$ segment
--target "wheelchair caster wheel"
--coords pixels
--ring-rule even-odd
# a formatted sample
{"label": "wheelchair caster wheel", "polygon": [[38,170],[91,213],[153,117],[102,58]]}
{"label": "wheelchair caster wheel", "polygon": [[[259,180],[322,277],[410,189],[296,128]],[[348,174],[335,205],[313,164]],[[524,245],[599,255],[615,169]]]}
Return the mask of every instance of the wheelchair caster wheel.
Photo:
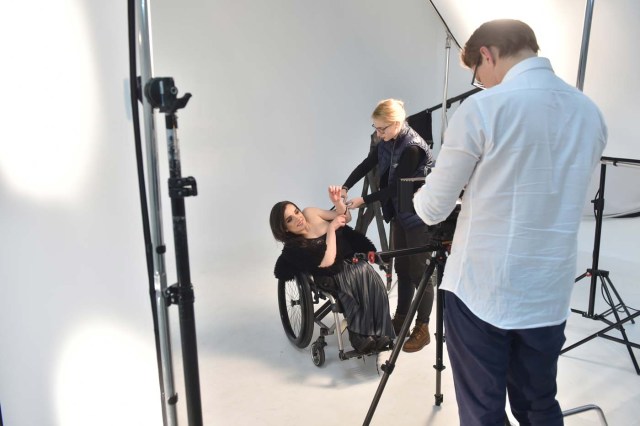
{"label": "wheelchair caster wheel", "polygon": [[324,364],[325,360],[325,354],[324,347],[323,343],[319,342],[313,342],[311,350],[313,363],[318,367],[322,366]]}

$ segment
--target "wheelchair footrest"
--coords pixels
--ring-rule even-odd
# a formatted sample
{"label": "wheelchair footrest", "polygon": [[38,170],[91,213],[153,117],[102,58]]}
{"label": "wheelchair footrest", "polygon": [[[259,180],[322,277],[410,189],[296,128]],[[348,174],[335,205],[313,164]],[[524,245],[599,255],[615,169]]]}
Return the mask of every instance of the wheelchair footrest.
{"label": "wheelchair footrest", "polygon": [[365,356],[377,355],[378,354],[392,349],[392,344],[386,347],[381,349],[375,349],[371,351],[364,353],[359,352],[354,349],[353,350],[340,352],[339,356],[341,360],[345,360],[353,358],[361,358]]}
{"label": "wheelchair footrest", "polygon": [[364,354],[359,352],[355,350],[352,350],[348,351],[344,351],[340,352],[339,357],[342,360],[347,360],[353,358],[360,358],[370,354]]}

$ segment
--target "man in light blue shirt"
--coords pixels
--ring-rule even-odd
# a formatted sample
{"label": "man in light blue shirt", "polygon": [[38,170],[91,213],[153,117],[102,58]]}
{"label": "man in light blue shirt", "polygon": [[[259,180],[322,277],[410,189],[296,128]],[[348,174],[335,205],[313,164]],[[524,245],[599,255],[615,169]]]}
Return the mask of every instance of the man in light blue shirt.
{"label": "man in light blue shirt", "polygon": [[548,59],[536,56],[539,49],[534,32],[523,21],[497,20],[485,23],[472,34],[461,54],[462,63],[474,71],[473,80],[488,89],[468,98],[452,116],[434,169],[414,198],[415,211],[428,224],[433,225],[445,219],[453,209],[461,191],[464,195],[452,246],[441,288],[445,290],[445,325],[461,425],[503,425],[506,393],[513,413],[521,425],[562,425],[562,412],[555,398],[557,362],[564,340],[564,331],[576,269],[577,234],[590,180],[606,144],[607,130],[601,112],[585,95],[556,76]]}

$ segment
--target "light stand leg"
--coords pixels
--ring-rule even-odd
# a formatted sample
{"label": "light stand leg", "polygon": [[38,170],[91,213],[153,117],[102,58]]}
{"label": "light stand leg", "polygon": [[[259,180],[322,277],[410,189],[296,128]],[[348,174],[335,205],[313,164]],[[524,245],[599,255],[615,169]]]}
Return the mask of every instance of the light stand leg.
{"label": "light stand leg", "polygon": [[[625,305],[615,287],[609,277],[609,271],[600,271],[601,273],[600,277],[601,281],[601,285],[604,287],[608,286],[615,295],[618,302],[616,305],[610,304],[612,310],[616,309],[621,307],[623,309],[627,316],[632,316],[626,304]],[[631,323],[635,325],[635,321],[632,320]],[[603,314],[604,317],[608,314]]]}
{"label": "light stand leg", "polygon": [[[634,367],[637,374],[640,375],[640,368],[636,359],[624,328],[621,324],[621,320],[618,314],[617,305],[615,305],[610,293],[607,285],[605,285],[603,279],[603,289],[606,295],[607,300],[610,306],[611,306],[611,310],[616,320],[616,324],[609,324],[611,325],[615,325],[616,327],[623,337],[622,341],[626,346]],[[620,339],[612,338],[610,336],[602,335],[600,337],[605,337],[611,340],[620,342]]]}

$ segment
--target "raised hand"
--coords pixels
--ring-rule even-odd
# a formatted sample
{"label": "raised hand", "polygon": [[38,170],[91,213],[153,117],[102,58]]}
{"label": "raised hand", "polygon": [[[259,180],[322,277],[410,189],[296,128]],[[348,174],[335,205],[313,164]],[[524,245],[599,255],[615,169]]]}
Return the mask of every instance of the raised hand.
{"label": "raised hand", "polygon": [[333,186],[329,186],[328,190],[330,199],[334,204],[342,199],[341,198],[341,187],[339,186],[331,185]]}
{"label": "raised hand", "polygon": [[345,198],[342,197],[342,188],[339,186],[329,186],[329,196],[336,209],[339,214],[343,214],[347,212],[347,206],[345,203]]}

